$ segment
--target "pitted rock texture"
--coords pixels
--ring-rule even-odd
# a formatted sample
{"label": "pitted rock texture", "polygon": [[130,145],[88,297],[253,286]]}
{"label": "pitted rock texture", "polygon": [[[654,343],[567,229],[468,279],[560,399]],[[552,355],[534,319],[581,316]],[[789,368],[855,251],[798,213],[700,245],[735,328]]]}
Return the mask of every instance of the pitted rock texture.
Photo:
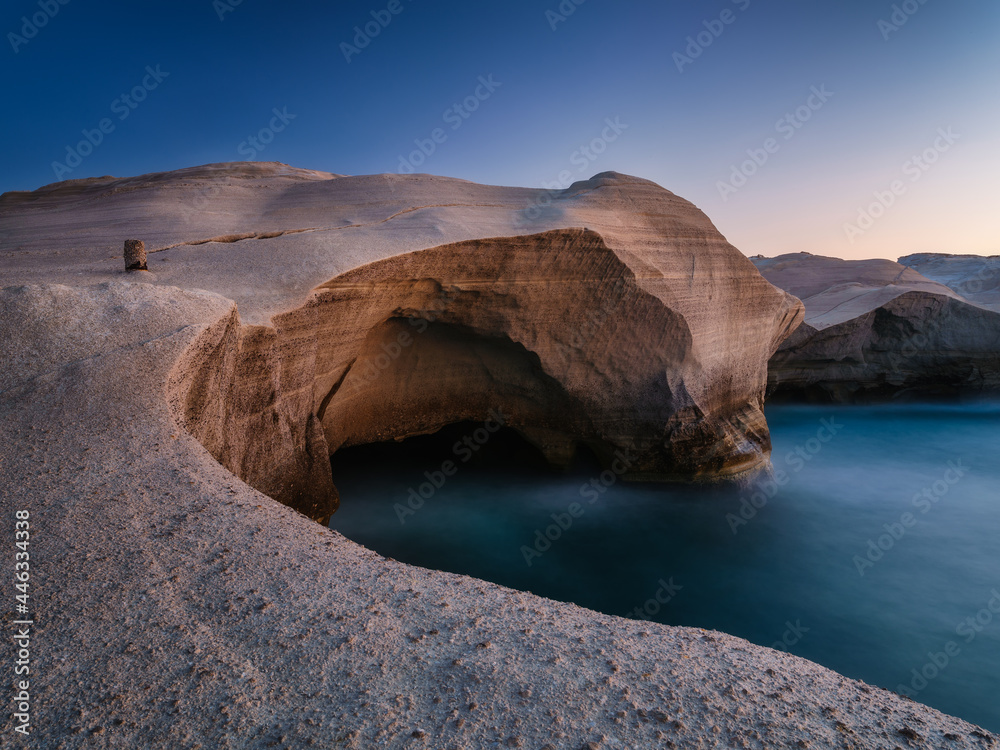
{"label": "pitted rock texture", "polygon": [[[601,748],[996,747],[997,737],[974,726],[798,658],[717,633],[623,620],[460,576],[406,566],[374,554],[271,498],[321,518],[333,502],[328,450],[396,431],[381,420],[401,418],[408,434],[481,408],[489,382],[554,460],[565,448],[565,427],[551,413],[575,414],[573,431],[610,444],[649,416],[620,406],[634,396],[673,416],[660,435],[683,435],[688,425],[715,425],[762,447],[766,432],[754,437],[767,359],[802,316],[799,304],[764,281],[691,204],[646,181],[608,173],[561,192],[488,187],[428,176],[347,178],[272,164],[231,164],[133,178],[80,180],[0,198],[0,340],[0,508],[31,510],[34,633],[40,668],[31,678],[37,747],[374,748],[597,747]],[[121,265],[124,234],[146,239],[151,271],[127,275]],[[441,394],[400,387],[399,376],[423,382],[436,373]],[[661,455],[695,455],[664,438]],[[0,564],[13,571],[13,545],[4,545]],[[12,737],[11,713],[4,713],[0,733]]]}
{"label": "pitted rock texture", "polygon": [[126,271],[147,271],[147,257],[143,240],[129,239],[124,242],[124,260]]}
{"label": "pitted rock texture", "polygon": [[[715,632],[621,619],[457,575],[417,568],[385,559],[256,491],[219,464],[197,440],[178,426],[165,396],[170,381],[199,360],[191,355],[214,325],[219,336],[233,323],[233,303],[215,294],[118,280],[95,285],[22,285],[0,289],[0,337],[12,355],[0,359],[0,509],[30,509],[33,640],[32,707],[35,733],[22,746],[42,748],[430,748],[752,748],[820,747],[961,749],[997,748],[996,735],[884,690],[854,681],[800,658]],[[15,546],[7,543],[0,552],[0,564],[13,571]],[[0,733],[13,737],[12,712],[0,716]]]}

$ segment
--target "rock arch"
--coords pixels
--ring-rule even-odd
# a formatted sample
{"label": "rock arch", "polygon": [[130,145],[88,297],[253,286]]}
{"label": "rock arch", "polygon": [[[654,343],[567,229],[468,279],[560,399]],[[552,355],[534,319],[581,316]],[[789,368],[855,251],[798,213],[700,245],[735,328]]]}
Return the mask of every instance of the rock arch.
{"label": "rock arch", "polygon": [[734,473],[766,462],[770,444],[759,400],[716,403],[699,401],[701,371],[686,318],[640,286],[632,270],[592,230],[566,229],[537,234],[454,243],[373,262],[340,275],[317,287],[302,307],[274,317],[272,327],[242,325],[236,312],[205,331],[175,367],[168,390],[178,420],[224,465],[253,486],[315,518],[324,520],[336,506],[336,494],[327,456],[340,447],[428,433],[458,421],[484,419],[494,407],[553,463],[568,463],[577,443],[584,442],[609,464],[617,451],[629,455],[626,478],[653,479]]}

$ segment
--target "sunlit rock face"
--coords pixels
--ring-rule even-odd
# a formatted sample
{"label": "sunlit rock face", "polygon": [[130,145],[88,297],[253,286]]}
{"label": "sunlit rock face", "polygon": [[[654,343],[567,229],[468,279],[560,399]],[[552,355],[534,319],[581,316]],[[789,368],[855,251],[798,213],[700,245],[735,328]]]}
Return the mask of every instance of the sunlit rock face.
{"label": "sunlit rock face", "polygon": [[[755,385],[731,383],[742,357],[733,345],[733,370],[725,383],[706,378],[694,346],[694,335],[684,315],[638,285],[634,272],[591,230],[561,230],[532,235],[471,241],[435,248],[367,266],[332,280],[315,293],[316,318],[325,322],[317,367],[317,397],[324,393],[320,413],[330,449],[430,432],[455,421],[484,419],[494,407],[556,464],[567,462],[581,441],[609,463],[616,452],[631,456],[626,477],[657,478],[731,473],[757,465],[768,452],[769,442],[761,411],[760,370]],[[795,303],[771,293],[775,327],[794,314]]]}
{"label": "sunlit rock face", "polygon": [[[266,164],[231,164],[119,180],[107,178],[51,186],[33,194],[6,194],[0,216],[21,253],[56,249],[83,279],[111,272],[123,233],[146,241],[150,283],[206,289],[236,302],[230,313],[207,327],[174,368],[167,394],[178,419],[222,464],[260,490],[321,520],[337,505],[327,456],[341,447],[432,432],[454,422],[485,419],[494,410],[557,465],[565,464],[584,445],[610,466],[616,456],[626,456],[623,478],[648,480],[732,475],[766,463],[771,444],[762,411],[769,357],[802,319],[802,303],[768,283],[695,206],[649,181],[608,172],[559,191],[493,187],[425,175],[348,177]],[[40,275],[46,267],[36,259],[21,270]],[[57,216],[59,236],[49,230]]]}
{"label": "sunlit rock face", "polygon": [[[954,256],[910,256],[897,263],[887,260],[848,261],[801,253],[753,260],[766,279],[804,300],[806,320],[781,346],[770,362],[769,389],[778,396],[850,402],[910,395],[914,396],[969,394],[1000,391],[1000,316],[992,302],[1000,271],[990,259]],[[933,278],[922,275],[917,268],[931,271]]]}

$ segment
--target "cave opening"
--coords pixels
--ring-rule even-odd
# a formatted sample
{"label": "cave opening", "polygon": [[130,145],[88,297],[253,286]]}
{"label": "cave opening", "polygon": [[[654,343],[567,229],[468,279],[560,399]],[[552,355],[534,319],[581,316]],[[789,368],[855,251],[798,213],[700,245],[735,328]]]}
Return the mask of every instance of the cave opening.
{"label": "cave opening", "polygon": [[449,461],[456,468],[526,474],[550,470],[555,466],[570,469],[576,461],[587,465],[594,456],[589,446],[582,454],[567,421],[580,409],[561,384],[544,370],[537,354],[505,336],[483,334],[465,325],[441,321],[429,322],[393,316],[370,330],[356,357],[322,402],[319,412],[332,453],[331,464],[333,480],[345,500],[340,477],[362,465],[376,471],[381,466],[436,466]]}
{"label": "cave opening", "polygon": [[521,483],[573,476],[590,476],[603,470],[595,452],[585,443],[577,443],[569,464],[557,466],[550,462],[539,448],[515,428],[465,420],[447,425],[434,433],[342,448],[331,456],[331,469],[343,503],[350,503],[355,485],[365,488],[364,495],[370,494],[367,486],[375,475],[405,483],[422,497],[437,491],[450,479],[461,474],[465,481],[472,479],[513,487]]}

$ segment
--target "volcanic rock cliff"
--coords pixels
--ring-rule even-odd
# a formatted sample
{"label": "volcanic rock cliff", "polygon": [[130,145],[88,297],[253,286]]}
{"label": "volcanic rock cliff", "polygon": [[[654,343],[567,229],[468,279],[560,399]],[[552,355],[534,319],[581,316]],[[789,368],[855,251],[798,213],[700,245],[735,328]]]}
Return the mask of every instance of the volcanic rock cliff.
{"label": "volcanic rock cliff", "polygon": [[918,272],[925,277],[948,287],[965,299],[978,306],[1000,312],[1000,256],[987,256],[932,253],[918,253],[899,258],[899,263]]}
{"label": "volcanic rock cliff", "polygon": [[494,408],[555,464],[566,464],[581,444],[609,463],[617,450],[629,455],[627,480],[729,475],[765,464],[771,447],[762,409],[768,358],[802,318],[799,301],[769,285],[696,207],[649,181],[608,172],[556,192],[491,187],[427,176],[342,177],[275,165],[218,165],[121,180],[109,178],[55,185],[30,194],[7,194],[0,202],[1,247],[25,281],[69,272],[80,281],[121,277],[115,252],[124,235],[147,238],[151,283],[208,289],[236,302],[230,314],[212,324],[183,358],[167,390],[179,420],[221,463],[253,486],[321,521],[335,508],[336,495],[326,456],[343,446],[423,434],[461,420],[484,419]]}
{"label": "volcanic rock cliff", "polygon": [[[849,261],[801,253],[753,260],[762,274],[771,282],[804,300],[806,321],[785,341],[769,363],[769,392],[776,396],[850,402],[912,395],[916,396],[973,394],[1000,391],[1000,309],[992,305],[1000,272],[988,259],[963,256],[910,256],[899,263],[886,260]],[[935,268],[931,279],[915,269]]]}
{"label": "volcanic rock cliff", "polygon": [[[235,164],[126,179],[82,180],[0,197],[0,340],[0,508],[30,512],[32,654],[31,695],[36,746],[73,748],[200,747],[225,748],[602,747],[994,747],[997,739],[977,727],[808,662],[722,634],[611,617],[476,580],[388,561],[270,498],[280,498],[317,518],[329,512],[333,490],[327,454],[338,446],[431,430],[499,401],[526,435],[558,462],[572,441],[636,448],[636,471],[730,472],[764,457],[767,436],[760,413],[767,359],[802,314],[800,304],[764,281],[692,205],[646,181],[607,173],[558,193],[482,186],[427,176],[345,178],[270,164]],[[151,272],[124,273],[121,252],[126,237],[146,240]],[[7,544],[0,563],[14,571],[13,545]],[[0,731],[12,737],[11,711],[0,718]]]}

